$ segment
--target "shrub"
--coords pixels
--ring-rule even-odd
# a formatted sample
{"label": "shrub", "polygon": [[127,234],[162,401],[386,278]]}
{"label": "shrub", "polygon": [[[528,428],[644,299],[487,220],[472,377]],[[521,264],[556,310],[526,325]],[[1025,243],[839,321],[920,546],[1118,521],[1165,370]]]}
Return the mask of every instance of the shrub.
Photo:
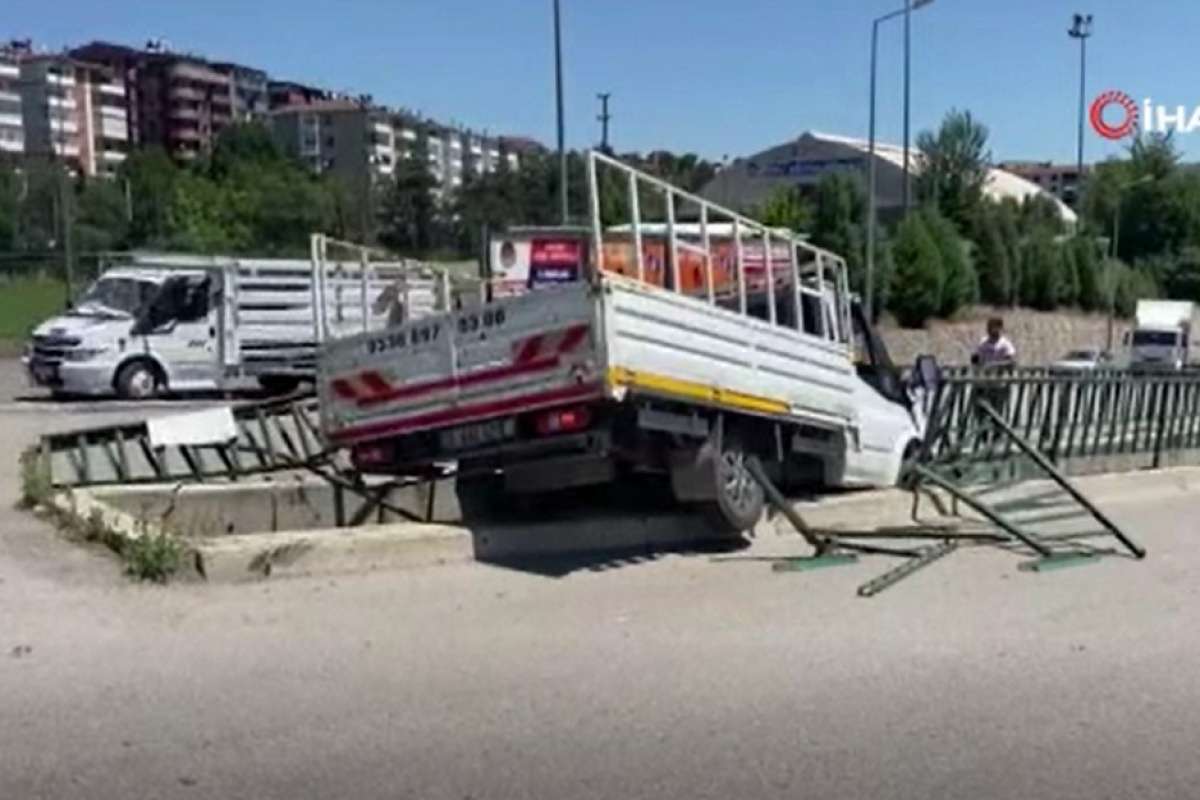
{"label": "shrub", "polygon": [[941,259],[938,249],[918,214],[912,214],[899,225],[893,243],[892,253],[895,271],[892,283],[890,308],[900,324],[906,327],[919,327],[940,311],[943,286],[943,275]]}

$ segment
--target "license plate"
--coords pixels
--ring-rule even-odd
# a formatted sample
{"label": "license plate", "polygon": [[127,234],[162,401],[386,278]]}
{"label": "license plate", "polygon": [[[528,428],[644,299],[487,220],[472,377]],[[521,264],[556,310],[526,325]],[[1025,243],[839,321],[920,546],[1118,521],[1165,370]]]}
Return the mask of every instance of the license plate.
{"label": "license plate", "polygon": [[441,432],[439,436],[441,447],[447,450],[467,450],[513,438],[515,434],[515,419],[510,417],[461,426]]}

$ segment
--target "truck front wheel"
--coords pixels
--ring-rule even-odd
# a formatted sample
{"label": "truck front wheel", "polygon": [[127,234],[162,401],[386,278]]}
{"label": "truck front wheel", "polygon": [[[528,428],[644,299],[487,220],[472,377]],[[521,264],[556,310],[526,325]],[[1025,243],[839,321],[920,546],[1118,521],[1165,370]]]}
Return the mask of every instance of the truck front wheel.
{"label": "truck front wheel", "polygon": [[161,387],[161,382],[156,369],[150,363],[143,361],[134,361],[123,366],[118,372],[115,383],[115,387],[119,396],[124,399],[137,400],[150,398],[156,395]]}

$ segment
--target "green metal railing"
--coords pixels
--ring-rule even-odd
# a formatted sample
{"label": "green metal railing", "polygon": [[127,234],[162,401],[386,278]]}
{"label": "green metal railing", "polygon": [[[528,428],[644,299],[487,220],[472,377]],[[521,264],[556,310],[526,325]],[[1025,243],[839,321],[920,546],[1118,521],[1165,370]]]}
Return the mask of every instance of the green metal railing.
{"label": "green metal railing", "polygon": [[1076,376],[1026,371],[1008,374],[950,374],[932,405],[928,454],[934,461],[996,465],[1019,456],[1008,438],[995,436],[996,425],[976,409],[975,398],[984,399],[1011,428],[1054,463],[1073,471],[1072,462],[1118,456],[1130,458],[1129,468],[1156,468],[1165,466],[1171,454],[1200,449],[1200,376],[1192,374],[1134,374],[1123,371],[1108,371]]}

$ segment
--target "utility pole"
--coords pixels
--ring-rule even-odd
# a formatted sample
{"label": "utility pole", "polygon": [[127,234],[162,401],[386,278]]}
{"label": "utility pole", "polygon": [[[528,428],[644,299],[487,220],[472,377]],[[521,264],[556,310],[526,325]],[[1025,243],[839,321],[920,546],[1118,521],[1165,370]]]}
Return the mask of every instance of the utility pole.
{"label": "utility pole", "polygon": [[611,154],[611,149],[609,141],[609,124],[612,117],[609,111],[609,101],[612,93],[606,92],[604,93],[598,93],[597,96],[601,103],[601,112],[596,119],[601,122],[602,132],[600,147],[601,151],[607,154]]}
{"label": "utility pole", "polygon": [[568,222],[569,215],[568,202],[568,178],[567,157],[565,149],[565,134],[562,65],[561,23],[560,0],[553,1],[554,20],[554,43],[557,122],[557,143],[559,155],[561,224],[565,226]]}
{"label": "utility pole", "polygon": [[1068,35],[1080,42],[1080,75],[1077,144],[1077,170],[1075,204],[1077,210],[1082,210],[1082,200],[1084,176],[1084,145],[1086,94],[1086,44],[1093,32],[1093,15],[1074,14],[1072,27],[1068,31]]}

